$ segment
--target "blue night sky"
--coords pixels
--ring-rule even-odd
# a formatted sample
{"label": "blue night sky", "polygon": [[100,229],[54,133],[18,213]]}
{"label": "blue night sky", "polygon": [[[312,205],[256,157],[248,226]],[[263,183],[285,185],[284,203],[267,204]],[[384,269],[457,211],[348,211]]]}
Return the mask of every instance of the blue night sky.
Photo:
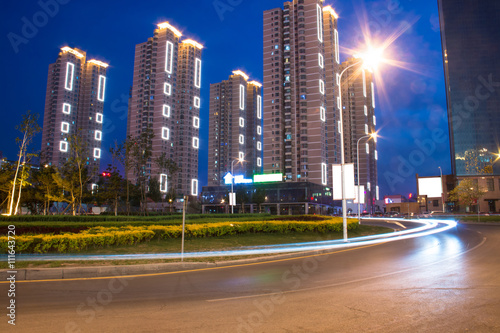
{"label": "blue night sky", "polygon": [[[56,60],[60,48],[64,46],[76,47],[86,51],[88,59],[95,58],[109,63],[106,94],[103,151],[125,138],[128,93],[132,83],[134,51],[135,45],[152,37],[157,23],[168,21],[187,37],[203,43],[202,101],[201,116],[202,124],[208,125],[209,97],[209,84],[226,79],[233,69],[242,69],[253,79],[262,82],[262,15],[264,10],[283,6],[283,0],[273,0],[145,1],[41,0],[3,1],[0,17],[1,41],[0,91],[2,120],[0,124],[1,141],[0,150],[7,159],[15,159],[17,152],[15,140],[21,134],[14,129],[27,109],[40,113],[40,126],[43,120],[48,65]],[[383,41],[407,24],[412,25],[387,49],[387,57],[406,64],[407,69],[384,65],[379,68],[382,82],[376,82],[377,98],[376,106],[377,126],[382,137],[378,141],[379,160],[378,164],[380,195],[403,194],[416,191],[415,173],[425,176],[439,175],[439,165],[445,174],[450,173],[450,164],[446,104],[437,0],[383,0],[373,1],[351,0],[325,0],[325,4],[332,5],[339,15],[339,29],[342,60],[351,55],[349,50],[360,48],[361,27],[368,25],[375,41]],[[199,173],[200,185],[207,185],[208,127],[202,125]],[[41,3],[57,3],[58,7],[50,6],[51,15],[44,15]],[[108,152],[101,161],[101,169],[105,169],[111,159]],[[40,150],[41,132],[30,148]],[[22,41],[16,46],[8,39],[16,34]],[[38,25],[33,31],[22,27],[35,21]]]}

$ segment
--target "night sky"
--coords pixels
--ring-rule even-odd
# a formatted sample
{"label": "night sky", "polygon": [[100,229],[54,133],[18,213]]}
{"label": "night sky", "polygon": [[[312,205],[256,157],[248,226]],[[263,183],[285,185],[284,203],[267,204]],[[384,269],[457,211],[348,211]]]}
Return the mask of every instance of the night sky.
{"label": "night sky", "polygon": [[[283,0],[135,1],[41,0],[3,1],[0,15],[1,37],[0,47],[1,113],[0,131],[1,135],[0,151],[10,160],[16,159],[17,149],[15,140],[20,134],[15,128],[27,110],[40,113],[40,127],[43,121],[48,65],[54,63],[61,47],[66,46],[79,48],[87,52],[87,59],[95,58],[108,63],[104,132],[102,147],[106,152],[115,140],[122,141],[126,135],[128,93],[132,83],[135,44],[144,42],[152,36],[157,23],[168,21],[186,36],[204,44],[203,54],[201,125],[199,179],[202,186],[207,184],[209,84],[225,80],[234,69],[244,70],[251,78],[262,82],[262,11],[283,6]],[[339,15],[339,34],[343,61],[352,54],[351,50],[361,48],[362,30],[368,25],[373,40],[382,42],[402,27],[412,25],[386,50],[386,57],[405,64],[406,69],[384,64],[379,69],[382,82],[376,82],[377,97],[376,102],[377,127],[382,137],[378,141],[378,167],[380,195],[416,193],[415,173],[424,176],[438,176],[440,165],[446,175],[450,173],[450,162],[446,104],[437,0],[386,0],[372,1],[350,0],[325,0],[325,5],[332,5]],[[34,151],[40,150],[41,132],[30,147]],[[101,162],[101,169],[105,169],[111,158],[107,152]],[[45,14],[40,2],[49,4],[50,15]],[[35,30],[28,28],[34,22]]]}

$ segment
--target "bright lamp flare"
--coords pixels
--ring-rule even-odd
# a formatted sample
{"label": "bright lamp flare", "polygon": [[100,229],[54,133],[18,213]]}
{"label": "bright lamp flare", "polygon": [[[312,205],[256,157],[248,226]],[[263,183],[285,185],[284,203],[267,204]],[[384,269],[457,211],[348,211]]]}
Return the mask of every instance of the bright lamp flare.
{"label": "bright lamp flare", "polygon": [[354,55],[355,58],[359,58],[363,60],[363,64],[365,68],[369,69],[371,71],[376,70],[379,63],[382,62],[383,56],[383,49],[379,48],[372,48],[370,47],[365,53]]}

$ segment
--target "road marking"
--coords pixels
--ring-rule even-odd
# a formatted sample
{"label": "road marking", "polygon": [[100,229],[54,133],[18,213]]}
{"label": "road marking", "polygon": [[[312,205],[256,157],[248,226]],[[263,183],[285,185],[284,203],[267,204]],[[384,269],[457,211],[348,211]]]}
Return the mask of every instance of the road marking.
{"label": "road marking", "polygon": [[470,249],[463,252],[458,253],[453,256],[434,262],[415,267],[410,268],[402,270],[369,277],[355,280],[326,285],[314,287],[291,290],[270,293],[264,294],[259,294],[243,296],[224,298],[219,299],[205,300],[208,302],[215,302],[228,301],[240,299],[252,298],[265,297],[270,296],[287,294],[305,291],[308,291],[321,289],[328,288],[371,280],[403,273],[425,267],[437,264],[457,257],[461,255],[465,254],[478,248],[484,244],[486,240],[486,237],[484,237],[481,243]]}
{"label": "road marking", "polygon": [[[301,259],[334,254],[381,245],[388,242],[382,242],[380,243],[345,249],[337,251],[309,255],[297,257],[278,259],[267,261],[234,265],[221,266],[195,269],[189,270],[170,272],[143,274],[132,275],[112,276],[103,277],[81,278],[59,279],[33,280],[19,280],[15,283],[29,283],[52,282],[79,281],[114,279],[124,279],[142,277],[149,277],[196,272],[219,269],[224,269],[257,265],[295,260],[301,260]],[[8,281],[0,281],[0,284],[11,283]]]}

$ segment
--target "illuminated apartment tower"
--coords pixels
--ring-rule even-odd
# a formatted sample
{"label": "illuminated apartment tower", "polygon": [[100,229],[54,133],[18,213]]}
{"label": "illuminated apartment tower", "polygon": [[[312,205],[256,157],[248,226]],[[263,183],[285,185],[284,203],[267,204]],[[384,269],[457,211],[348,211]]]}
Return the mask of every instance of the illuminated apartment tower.
{"label": "illuminated apartment tower", "polygon": [[[364,186],[366,207],[369,212],[373,212],[374,200],[378,200],[377,164],[378,156],[376,144],[376,139],[365,138],[360,141],[359,146],[359,162],[357,159],[357,142],[362,137],[376,132],[375,99],[373,78],[371,72],[360,65],[354,65],[343,74],[342,87],[342,103],[344,107],[343,119],[344,139],[345,163],[354,163],[355,171],[355,184],[358,184],[357,177],[357,168],[359,163],[360,185]],[[359,61],[360,59],[350,58],[341,64],[341,71]]]}
{"label": "illuminated apartment tower", "polygon": [[70,136],[77,135],[82,139],[82,146],[87,148],[86,158],[89,171],[95,177],[92,181],[96,182],[101,154],[103,111],[105,92],[107,64],[94,59],[86,61],[86,53],[82,50],[63,47],[60,52],[57,61],[49,66],[42,138],[42,162],[50,165],[61,166],[66,162],[73,150],[70,144]]}
{"label": "illuminated apartment tower", "polygon": [[[138,137],[147,127],[152,128],[154,135],[152,143],[152,157],[146,166],[145,172],[148,177],[157,177],[160,183],[160,189],[163,193],[174,190],[177,196],[191,195],[198,196],[198,152],[200,144],[199,132],[200,124],[201,55],[202,45],[190,39],[181,40],[182,33],[165,21],[158,25],[153,37],[146,42],[136,45],[132,93],[130,101],[127,131],[129,136]],[[167,170],[161,170],[154,160],[163,155],[177,163],[179,171],[169,176]],[[128,178],[134,181],[134,177],[131,173]]]}
{"label": "illuminated apartment tower", "polygon": [[338,88],[337,83],[339,60],[337,21],[338,16],[330,6],[324,7],[321,0],[296,0],[292,2],[286,2],[283,9],[279,8],[264,12],[264,153],[264,173],[283,173],[286,181],[307,181],[325,185],[330,184],[329,165],[333,163],[339,163],[337,122],[339,111],[337,104]]}
{"label": "illuminated apartment tower", "polygon": [[215,186],[224,184],[224,176],[231,171],[231,164],[233,160],[245,160],[242,163],[233,162],[233,170],[235,175],[243,175],[250,179],[254,173],[262,173],[262,117],[261,84],[255,81],[248,81],[249,77],[241,71],[237,70],[228,79],[210,86],[209,154],[208,163],[208,184]]}

